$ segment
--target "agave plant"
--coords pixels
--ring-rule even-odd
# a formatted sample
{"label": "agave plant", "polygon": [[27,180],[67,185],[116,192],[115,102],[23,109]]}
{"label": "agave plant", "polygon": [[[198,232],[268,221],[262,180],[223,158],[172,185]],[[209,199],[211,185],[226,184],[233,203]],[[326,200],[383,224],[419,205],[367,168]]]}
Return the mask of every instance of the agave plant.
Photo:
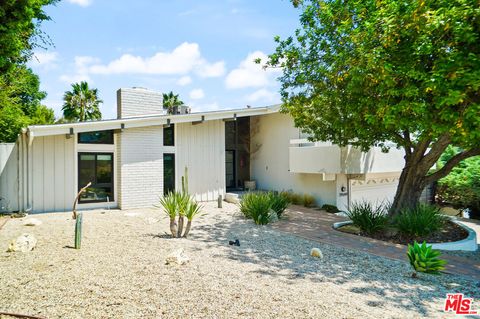
{"label": "agave plant", "polygon": [[408,244],[407,255],[411,264],[415,271],[412,275],[414,278],[416,275],[416,271],[421,272],[433,274],[440,274],[440,271],[443,270],[447,262],[444,260],[437,258],[442,254],[437,250],[433,250],[431,245],[428,247],[425,241],[420,245],[415,241],[413,245]]}
{"label": "agave plant", "polygon": [[169,193],[161,198],[160,199],[160,205],[163,209],[165,213],[169,216],[170,220],[170,230],[173,237],[177,237],[177,228],[176,217],[178,212],[177,207],[177,196],[175,192],[169,192]]}

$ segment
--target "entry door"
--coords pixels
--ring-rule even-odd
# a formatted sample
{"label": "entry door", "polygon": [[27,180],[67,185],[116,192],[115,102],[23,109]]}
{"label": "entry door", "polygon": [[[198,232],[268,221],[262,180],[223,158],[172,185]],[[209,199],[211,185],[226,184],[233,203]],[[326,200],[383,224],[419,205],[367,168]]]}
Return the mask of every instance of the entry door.
{"label": "entry door", "polygon": [[163,172],[164,184],[164,195],[169,194],[167,193],[175,191],[175,154],[169,153],[164,153],[163,158],[163,164],[164,168]]}
{"label": "entry door", "polygon": [[226,178],[226,188],[235,188],[235,182],[236,178],[235,173],[235,151],[233,150],[226,150],[225,158]]}

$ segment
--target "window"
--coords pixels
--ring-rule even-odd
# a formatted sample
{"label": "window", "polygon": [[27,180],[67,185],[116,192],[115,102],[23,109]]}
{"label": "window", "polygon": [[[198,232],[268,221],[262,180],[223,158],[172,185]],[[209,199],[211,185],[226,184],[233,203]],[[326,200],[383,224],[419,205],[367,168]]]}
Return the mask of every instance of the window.
{"label": "window", "polygon": [[163,130],[163,145],[166,146],[174,146],[174,125],[172,124],[167,127],[164,127]]}
{"label": "window", "polygon": [[114,144],[113,137],[113,133],[112,129],[107,131],[101,131],[91,132],[79,133],[78,136],[78,143],[87,144]]}
{"label": "window", "polygon": [[91,181],[92,185],[81,195],[79,201],[81,203],[114,201],[113,188],[113,153],[78,153],[78,191]]}
{"label": "window", "polygon": [[164,193],[165,195],[171,192],[175,191],[175,154],[168,153],[164,153],[163,155],[164,179]]}

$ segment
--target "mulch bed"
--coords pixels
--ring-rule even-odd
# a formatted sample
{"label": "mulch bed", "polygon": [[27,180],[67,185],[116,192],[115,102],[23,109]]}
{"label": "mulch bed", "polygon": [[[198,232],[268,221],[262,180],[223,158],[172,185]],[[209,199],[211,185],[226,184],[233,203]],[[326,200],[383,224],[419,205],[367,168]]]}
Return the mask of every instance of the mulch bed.
{"label": "mulch bed", "polygon": [[438,243],[459,241],[468,237],[468,233],[465,229],[450,221],[447,221],[444,226],[442,230],[436,233],[423,237],[406,237],[396,233],[389,230],[371,235],[368,235],[360,231],[355,226],[349,225],[341,227],[338,230],[340,231],[358,235],[397,244],[401,244],[405,245],[413,243],[415,241],[422,243],[424,240],[428,243]]}

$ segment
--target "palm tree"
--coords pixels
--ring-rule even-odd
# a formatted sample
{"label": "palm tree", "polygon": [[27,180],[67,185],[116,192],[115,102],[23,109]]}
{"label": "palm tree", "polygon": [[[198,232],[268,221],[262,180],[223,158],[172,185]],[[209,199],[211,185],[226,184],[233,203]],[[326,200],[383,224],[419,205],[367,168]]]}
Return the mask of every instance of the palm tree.
{"label": "palm tree", "polygon": [[184,102],[179,99],[179,95],[177,94],[175,95],[171,90],[168,94],[164,93],[163,94],[163,108],[166,109],[168,114],[175,114],[177,111],[178,107],[184,104]]}
{"label": "palm tree", "polygon": [[99,108],[99,104],[104,102],[98,98],[97,93],[98,93],[97,89],[90,89],[87,82],[83,81],[81,82],[72,84],[72,91],[66,91],[63,98],[64,103],[62,108],[64,120],[76,122],[82,122],[92,120],[100,120],[102,116]]}

